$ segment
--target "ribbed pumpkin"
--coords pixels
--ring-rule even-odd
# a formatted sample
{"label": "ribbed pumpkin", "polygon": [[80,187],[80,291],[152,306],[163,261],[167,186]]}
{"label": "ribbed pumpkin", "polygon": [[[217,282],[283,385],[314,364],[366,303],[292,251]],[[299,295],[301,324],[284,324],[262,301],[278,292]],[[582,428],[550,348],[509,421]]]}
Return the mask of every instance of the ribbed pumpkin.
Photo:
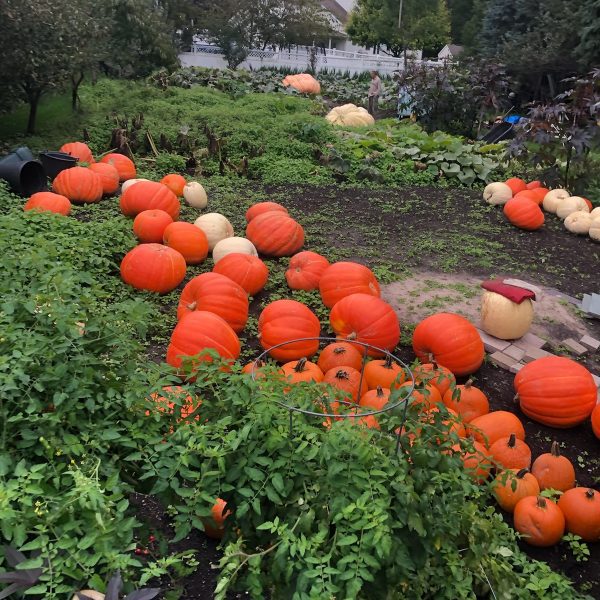
{"label": "ribbed pumpkin", "polygon": [[163,234],[163,243],[181,253],[187,264],[197,265],[204,260],[208,254],[208,242],[206,236],[202,230],[190,223],[182,222],[174,222],[166,227]]}
{"label": "ribbed pumpkin", "polygon": [[101,178],[95,173],[85,167],[78,167],[76,166],[60,172],[53,181],[52,186],[53,191],[66,197],[73,202],[78,203],[93,203],[99,201],[102,197],[103,191]]}
{"label": "ribbed pumpkin", "polygon": [[405,381],[406,377],[404,370],[389,354],[385,359],[378,359],[372,360],[366,363],[364,371],[364,376],[369,390],[375,389],[381,387],[391,389],[399,386]]}
{"label": "ribbed pumpkin", "polygon": [[543,201],[545,197],[548,193],[549,189],[541,187],[529,190],[527,191],[530,193],[530,197],[534,197],[533,198],[539,206],[542,206]]}
{"label": "ribbed pumpkin", "polygon": [[423,362],[430,362],[432,354],[435,361],[450,370],[454,375],[461,376],[472,374],[480,368],[484,358],[484,348],[483,343],[475,327],[465,318],[459,315],[451,313],[438,313],[427,318],[420,322],[415,329],[413,336],[413,348],[418,358]]}
{"label": "ribbed pumpkin", "polygon": [[286,363],[282,366],[281,370],[286,379],[292,383],[307,382],[322,382],[324,375],[320,368],[314,363],[309,361],[305,358],[304,358]]}
{"label": "ribbed pumpkin", "polygon": [[211,312],[220,316],[238,333],[242,331],[247,321],[249,304],[246,292],[236,283],[227,277],[216,273],[204,273],[193,278],[186,284],[181,294],[177,310],[177,317],[180,321],[187,315],[196,311]]}
{"label": "ribbed pumpkin", "polygon": [[257,256],[258,254],[253,244],[245,238],[234,236],[220,240],[216,243],[212,251],[212,258],[215,265],[221,260],[229,254],[237,253],[238,254],[247,254],[253,256]]}
{"label": "ribbed pumpkin", "polygon": [[511,189],[514,195],[518,193],[527,189],[527,185],[525,181],[519,178],[514,177],[509,179],[505,182]]}
{"label": "ribbed pumpkin", "polygon": [[391,391],[378,385],[376,389],[371,389],[363,394],[360,398],[359,405],[374,410],[382,410],[388,402],[390,397]]}
{"label": "ribbed pumpkin", "polygon": [[240,343],[236,334],[226,321],[214,313],[205,311],[198,311],[188,315],[177,323],[172,333],[167,351],[166,360],[172,367],[179,368],[182,364],[182,358],[200,355],[195,359],[196,363],[204,361],[212,362],[212,358],[202,351],[213,348],[222,358],[234,361],[240,356]]}
{"label": "ribbed pumpkin", "polygon": [[600,541],[600,493],[590,488],[580,487],[575,487],[564,492],[558,502],[558,506],[562,511],[565,517],[567,531],[573,534],[580,536],[585,542],[596,542]]}
{"label": "ribbed pumpkin", "polygon": [[401,397],[406,397],[410,391],[410,400],[411,404],[419,404],[419,411],[427,411],[438,407],[438,404],[442,403],[442,398],[437,388],[430,383],[428,384],[420,384],[411,391],[412,385],[411,381],[398,386],[401,393]]}
{"label": "ribbed pumpkin", "polygon": [[123,182],[127,180],[136,178],[136,170],[134,162],[131,159],[124,155],[115,153],[107,154],[99,161],[102,163],[107,163],[115,167],[119,174],[120,181]]}
{"label": "ribbed pumpkin", "polygon": [[119,173],[115,167],[106,163],[94,163],[89,165],[89,169],[100,177],[102,183],[103,193],[105,195],[110,195],[115,193],[119,187]]}
{"label": "ribbed pumpkin", "polygon": [[537,497],[540,492],[540,487],[535,477],[525,468],[521,469],[510,469],[500,472],[496,477],[493,483],[493,493],[498,503],[502,509],[508,512],[513,512],[516,505],[522,498],[533,496]]}
{"label": "ribbed pumpkin", "polygon": [[543,212],[537,203],[533,200],[512,198],[504,206],[503,211],[510,223],[521,229],[532,231],[539,229],[543,225],[545,220]]}
{"label": "ribbed pumpkin", "polygon": [[514,527],[523,537],[524,541],[531,545],[539,547],[546,547],[554,545],[560,541],[564,533],[565,519],[561,510],[552,500],[541,497],[528,496],[518,501],[514,509]]}
{"label": "ribbed pumpkin", "polygon": [[293,300],[278,300],[271,303],[264,308],[259,317],[258,328],[260,343],[265,350],[269,350],[270,356],[276,360],[286,362],[299,359],[304,357],[309,358],[317,352],[319,344],[318,340],[298,341],[270,350],[274,345],[302,338],[318,337],[320,333],[320,324],[318,318],[308,307],[301,303]]}
{"label": "ribbed pumpkin", "polygon": [[529,447],[523,440],[517,439],[516,434],[512,433],[506,437],[501,437],[489,446],[490,453],[495,462],[503,469],[529,469],[531,465],[531,451]]}
{"label": "ribbed pumpkin", "polygon": [[320,280],[323,274],[330,264],[326,258],[314,252],[308,251],[303,251],[293,256],[290,260],[289,266],[285,273],[287,284],[291,289],[308,291],[318,289]]}
{"label": "ribbed pumpkin", "polygon": [[595,436],[600,440],[600,404],[597,404],[593,410],[591,414],[591,419],[592,429]]}
{"label": "ribbed pumpkin", "polygon": [[165,186],[156,182],[146,181],[141,181],[130,187],[121,195],[120,202],[121,211],[126,216],[133,217],[145,210],[158,209],[163,210],[169,214],[173,220],[177,220],[179,216],[180,204],[175,194]]}
{"label": "ribbed pumpkin", "polygon": [[[533,190],[528,189],[517,193],[513,196],[515,200],[527,199],[534,202],[539,205],[541,203],[541,199],[538,203],[538,198],[540,194],[536,194]],[[543,201],[543,196],[542,199]]]}
{"label": "ribbed pumpkin", "polygon": [[420,383],[431,384],[437,388],[443,398],[447,391],[455,386],[456,379],[453,373],[445,367],[434,362],[419,364],[414,368],[413,373],[416,383]]}
{"label": "ribbed pumpkin", "polygon": [[318,365],[324,373],[335,367],[348,366],[358,370],[362,370],[362,365],[364,358],[363,347],[349,342],[335,342],[327,345],[321,352],[318,361]]}
{"label": "ribbed pumpkin", "polygon": [[507,437],[514,433],[517,438],[521,440],[525,440],[525,431],[523,425],[518,417],[512,413],[505,411],[494,411],[472,420],[468,425],[468,429],[475,439],[489,448],[494,442],[503,437]]}
{"label": "ribbed pumpkin", "polygon": [[150,243],[137,246],[127,253],[121,263],[120,270],[122,279],[134,288],[156,292],[162,294],[172,291],[183,281],[186,271],[186,262],[179,252],[160,244]]}
{"label": "ribbed pumpkin", "polygon": [[542,490],[549,489],[555,489],[563,492],[574,487],[576,476],[574,467],[570,460],[560,454],[558,442],[554,441],[552,444],[550,453],[545,453],[537,457],[532,466],[531,471],[536,478]]}
{"label": "ribbed pumpkin", "polygon": [[541,189],[542,185],[541,181],[537,180],[535,180],[526,184],[527,190]]}
{"label": "ribbed pumpkin", "polygon": [[489,402],[487,396],[478,388],[474,386],[472,380],[468,380],[464,385],[457,385],[454,390],[448,389],[443,396],[443,401],[446,406],[456,411],[465,423],[469,423],[474,419],[489,413]]}
{"label": "ribbed pumpkin", "polygon": [[213,272],[226,276],[239,285],[250,295],[255,295],[263,289],[268,279],[268,269],[264,262],[257,257],[246,254],[233,253],[227,255],[218,262],[213,268]]}
{"label": "ribbed pumpkin", "polygon": [[87,144],[80,142],[70,142],[62,145],[59,151],[65,153],[69,154],[74,157],[80,162],[84,162],[90,164],[94,163],[95,161],[91,151]]}
{"label": "ribbed pumpkin", "polygon": [[36,210],[37,211],[48,211],[65,216],[69,215],[71,208],[71,203],[68,198],[62,195],[51,192],[37,192],[30,197],[23,207],[24,211]]}
{"label": "ribbed pumpkin", "polygon": [[328,267],[321,276],[319,283],[319,290],[323,303],[330,309],[341,299],[352,294],[366,294],[380,298],[380,287],[376,278],[372,271],[367,267],[358,263],[352,262],[337,262]]}
{"label": "ribbed pumpkin", "polygon": [[304,231],[301,225],[282,211],[269,211],[252,218],[246,229],[246,236],[254,245],[259,253],[269,256],[277,257],[290,256],[299,251],[304,243]]}
{"label": "ribbed pumpkin", "polygon": [[135,218],[133,222],[133,232],[140,242],[145,243],[162,243],[164,232],[167,226],[174,222],[171,216],[163,210],[154,209],[140,212]]}
{"label": "ribbed pumpkin", "polygon": [[315,94],[319,94],[321,89],[319,82],[311,75],[307,73],[302,73],[300,74],[295,74],[287,75],[282,81],[282,83],[285,87],[290,86],[297,90],[299,93]]}
{"label": "ribbed pumpkin", "polygon": [[350,367],[334,367],[324,374],[323,383],[329,384],[347,393],[351,396],[353,402],[357,403],[362,396],[367,392],[366,382],[359,371]]}
{"label": "ribbed pumpkin", "polygon": [[234,236],[234,231],[233,227],[227,218],[223,215],[219,213],[206,213],[197,218],[194,223],[195,226],[203,230],[207,238],[208,242],[209,250],[213,250],[218,243],[223,240]]}
{"label": "ribbed pumpkin", "polygon": [[278,211],[288,215],[288,210],[280,204],[275,202],[265,201],[267,202],[260,202],[253,205],[247,210],[245,216],[247,223],[257,216],[266,212],[274,211],[276,212]]}
{"label": "ribbed pumpkin", "polygon": [[185,178],[179,174],[168,174],[161,179],[159,182],[169,188],[176,196],[181,197],[183,196],[183,193],[186,182]]}
{"label": "ribbed pumpkin", "polygon": [[[400,340],[400,325],[396,314],[390,305],[379,298],[365,294],[352,294],[343,298],[334,305],[330,313],[330,323],[333,330],[339,338],[359,341],[387,351],[393,350]],[[368,355],[380,357],[381,353],[369,348]]]}
{"label": "ribbed pumpkin", "polygon": [[591,373],[583,366],[565,357],[549,356],[534,361],[526,365],[515,376],[514,385],[522,411],[530,418],[545,425],[558,428],[567,428],[574,427],[588,418],[596,405],[597,397],[597,389]]}

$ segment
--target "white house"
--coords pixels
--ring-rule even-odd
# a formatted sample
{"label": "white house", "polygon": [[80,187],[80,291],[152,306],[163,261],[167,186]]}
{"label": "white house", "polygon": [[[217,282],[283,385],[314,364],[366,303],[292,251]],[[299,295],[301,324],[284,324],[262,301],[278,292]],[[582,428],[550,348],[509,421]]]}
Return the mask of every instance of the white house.
{"label": "white house", "polygon": [[345,31],[345,27],[348,21],[349,15],[357,0],[321,0],[321,5],[328,14],[333,31],[332,35],[328,38],[328,48],[346,52],[356,52],[365,54],[374,53],[374,51],[355,44],[351,41]]}
{"label": "white house", "polygon": [[438,54],[438,60],[442,60],[447,61],[456,60],[459,55],[464,51],[464,47],[460,45],[446,44]]}

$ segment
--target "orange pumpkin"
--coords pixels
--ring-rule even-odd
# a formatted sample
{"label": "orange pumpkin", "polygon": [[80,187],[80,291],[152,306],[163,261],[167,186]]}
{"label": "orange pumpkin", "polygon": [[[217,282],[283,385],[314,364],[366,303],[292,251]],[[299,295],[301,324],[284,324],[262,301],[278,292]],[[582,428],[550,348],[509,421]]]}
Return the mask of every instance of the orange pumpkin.
{"label": "orange pumpkin", "polygon": [[291,289],[309,291],[314,289],[318,289],[320,280],[324,272],[329,266],[329,261],[322,256],[314,252],[309,251],[305,251],[294,255],[291,259],[285,274],[288,285]]}
{"label": "orange pumpkin", "polygon": [[299,74],[294,74],[286,76],[282,81],[282,84],[286,87],[290,86],[301,93],[312,94],[319,94],[321,90],[319,82],[311,75],[306,73]]}
{"label": "orange pumpkin", "polygon": [[544,224],[545,220],[544,214],[539,206],[536,202],[526,198],[515,198],[509,200],[503,207],[503,211],[509,222],[519,228],[530,231],[537,230]]}
{"label": "orange pumpkin", "polygon": [[489,446],[490,453],[496,463],[503,469],[529,469],[531,465],[531,451],[528,445],[522,440],[518,439],[513,432],[507,437],[501,437]]}
{"label": "orange pumpkin", "polygon": [[360,398],[367,392],[366,382],[359,371],[350,367],[334,367],[324,374],[323,383],[329,384],[347,393],[351,396],[353,402],[357,403]]}
{"label": "orange pumpkin", "polygon": [[80,162],[84,162],[90,164],[95,163],[94,158],[90,149],[87,144],[80,142],[71,142],[63,144],[59,150],[61,152],[69,154],[74,157]]}
{"label": "orange pumpkin", "polygon": [[563,492],[575,486],[575,470],[573,465],[570,460],[560,454],[558,442],[554,441],[551,447],[551,452],[540,455],[534,462],[531,469],[532,473],[536,478],[542,490],[549,489],[555,489]]}
{"label": "orange pumpkin", "polygon": [[226,510],[227,504],[224,500],[218,497],[211,510],[211,517],[208,519],[203,519],[204,531],[206,535],[212,539],[219,540],[223,538],[224,532],[224,524],[227,517],[231,514],[231,510]]}
{"label": "orange pumpkin", "polygon": [[513,196],[518,193],[527,189],[527,183],[522,179],[514,177],[507,180],[505,182],[511,189],[513,193]]}
{"label": "orange pumpkin", "polygon": [[334,342],[326,346],[321,352],[317,364],[324,373],[335,367],[348,366],[361,371],[365,354],[362,351],[362,346],[356,345],[349,342]]}
{"label": "orange pumpkin", "polygon": [[315,363],[308,361],[305,357],[298,360],[285,363],[282,367],[282,372],[288,381],[292,383],[305,382],[319,382],[323,380],[324,375],[320,368]]}
{"label": "orange pumpkin", "polygon": [[526,184],[527,190],[531,190],[538,189],[542,187],[541,181],[537,180],[535,180]]}
{"label": "orange pumpkin", "polygon": [[384,359],[378,359],[367,362],[365,366],[364,375],[369,391],[381,387],[390,389],[398,387],[405,381],[406,375],[403,368],[389,355]]}
{"label": "orange pumpkin", "polygon": [[301,225],[282,211],[269,211],[258,215],[251,220],[246,229],[246,237],[252,242],[259,253],[269,256],[277,257],[290,256],[299,251],[304,243],[304,231]]}
{"label": "orange pumpkin", "polygon": [[600,541],[600,493],[590,488],[579,487],[575,487],[564,492],[561,496],[558,502],[558,506],[562,511],[565,517],[567,531],[573,534],[580,536],[585,542],[596,542]]}
{"label": "orange pumpkin", "polygon": [[102,183],[103,193],[105,195],[110,195],[115,193],[119,187],[119,173],[115,167],[106,163],[94,163],[89,165],[89,169],[100,177]]}
{"label": "orange pumpkin", "polygon": [[[435,417],[438,413],[442,413],[442,415],[448,414],[450,418],[445,419],[441,422],[446,434],[449,435],[453,433],[459,437],[464,438],[466,435],[466,431],[456,412],[443,406],[442,410],[439,405],[435,405],[421,414],[421,421],[431,423],[431,424],[435,423]],[[437,438],[437,443],[442,443],[445,439]]]}
{"label": "orange pumpkin", "polygon": [[169,214],[161,210],[155,209],[153,210],[146,210],[139,213],[135,218],[133,224],[133,232],[140,242],[145,243],[162,243],[163,239],[163,233],[167,226],[174,222]]}
{"label": "orange pumpkin", "polygon": [[239,285],[250,295],[254,296],[263,289],[268,279],[269,272],[265,263],[257,257],[240,253],[232,253],[227,255],[218,261],[213,268],[213,272],[226,276]]}
{"label": "orange pumpkin", "polygon": [[523,498],[532,496],[537,497],[540,492],[540,488],[536,478],[525,468],[521,469],[509,469],[498,474],[493,483],[493,493],[498,503],[503,510],[512,513],[517,503]]}
{"label": "orange pumpkin", "polygon": [[[421,409],[426,411],[437,407],[437,405],[443,401],[437,388],[430,383],[428,384],[421,384],[412,391],[410,397],[415,404],[419,404]],[[403,395],[407,393],[412,388],[412,383],[404,383],[397,388],[401,390]]]}
{"label": "orange pumpkin", "polygon": [[592,429],[595,436],[600,440],[600,404],[597,404],[594,408],[591,414],[591,419]]}
{"label": "orange pumpkin", "polygon": [[565,519],[560,508],[553,502],[540,496],[528,496],[518,501],[514,509],[514,528],[522,535],[525,542],[531,545],[539,547],[547,547],[557,544],[563,536],[565,527]]}
{"label": "orange pumpkin", "polygon": [[168,174],[161,179],[159,182],[169,188],[177,197],[183,197],[183,190],[186,184],[186,180],[182,175],[178,174]]}
{"label": "orange pumpkin", "polygon": [[258,379],[265,378],[266,376],[263,370],[266,363],[262,360],[259,359],[246,364],[242,369],[241,372],[245,374],[251,375],[254,379]]}
{"label": "orange pumpkin", "polygon": [[460,453],[464,468],[467,472],[476,482],[481,483],[485,482],[488,478],[492,468],[492,464],[488,451],[484,445],[472,439],[473,450],[467,449],[463,450],[460,446],[454,446]]}
{"label": "orange pumpkin", "polygon": [[517,200],[526,199],[530,200],[534,202],[539,205],[539,203],[537,199],[538,195],[532,190],[527,189],[527,190],[519,192],[518,193],[514,195],[513,199]]}
{"label": "orange pumpkin", "polygon": [[78,166],[61,171],[52,182],[52,188],[55,193],[65,196],[71,201],[77,203],[93,203],[98,201],[102,198],[103,190],[101,177],[86,167],[76,167]]}
{"label": "orange pumpkin", "polygon": [[71,208],[71,203],[68,198],[62,195],[51,192],[37,192],[30,197],[23,207],[24,212],[32,210],[39,211],[47,211],[66,216],[70,214]]}
{"label": "orange pumpkin", "polygon": [[245,216],[247,223],[257,216],[266,212],[274,211],[278,211],[283,213],[287,215],[288,213],[287,209],[279,203],[273,202],[260,202],[251,206],[246,212]]}
{"label": "orange pumpkin", "polygon": [[417,384],[423,383],[427,384],[431,384],[437,388],[443,398],[447,391],[456,384],[456,379],[453,373],[448,369],[434,362],[417,365],[414,369],[413,374]]}
{"label": "orange pumpkin", "polygon": [[145,210],[158,209],[163,210],[169,214],[175,222],[179,217],[180,205],[179,201],[173,192],[160,183],[148,181],[141,181],[127,188],[120,198],[120,204],[121,210],[124,215],[133,217]]}
{"label": "orange pumpkin", "polygon": [[156,292],[160,294],[168,293],[174,289],[183,281],[186,271],[185,261],[179,252],[159,244],[150,243],[137,246],[127,253],[121,262],[120,269],[121,276],[124,282],[138,289]]}
{"label": "orange pumpkin", "polygon": [[174,222],[166,227],[163,234],[163,240],[164,244],[180,252],[188,264],[194,265],[202,262],[208,256],[208,241],[206,235],[203,230],[190,223],[182,222]]}
{"label": "orange pumpkin", "polygon": [[468,380],[465,384],[456,386],[454,390],[448,389],[443,396],[443,401],[446,406],[456,411],[465,423],[469,423],[475,418],[482,416],[489,413],[489,402],[487,396],[478,388],[472,385],[472,380]]}
{"label": "orange pumpkin", "polygon": [[587,205],[590,212],[593,210],[593,206],[592,202],[588,199],[584,197],[581,198],[585,201],[585,202]]}
{"label": "orange pumpkin", "polygon": [[455,375],[460,376],[468,375],[479,369],[484,360],[484,346],[477,330],[467,319],[459,315],[450,313],[438,313],[427,318],[420,322],[415,329],[413,336],[413,349],[421,362],[429,362],[431,354],[436,362],[443,365]]}
{"label": "orange pumpkin", "polygon": [[[359,405],[369,411],[375,411],[382,410],[389,401],[390,394],[390,390],[378,386],[376,389],[369,390],[360,397]],[[360,423],[370,428],[380,429],[379,421],[375,415],[368,415],[359,419]]]}
{"label": "orange pumpkin", "polygon": [[99,162],[110,164],[116,168],[119,174],[119,178],[121,182],[131,179],[136,178],[136,170],[134,162],[131,159],[124,155],[115,153],[111,153],[103,157]]}
{"label": "orange pumpkin", "polygon": [[567,357],[549,356],[529,362],[515,376],[514,385],[521,409],[528,417],[545,425],[558,428],[568,428],[576,426],[589,418],[597,402],[597,388],[590,372],[583,366]]}
{"label": "orange pumpkin", "polygon": [[239,285],[225,276],[216,273],[208,272],[194,277],[186,284],[181,294],[177,310],[177,317],[180,321],[187,315],[196,311],[207,311],[222,317],[236,333],[242,332],[248,319],[249,304],[247,294]]}
{"label": "orange pumpkin", "polygon": [[328,308],[332,308],[339,300],[352,294],[365,294],[377,297],[380,297],[380,288],[375,276],[371,270],[365,266],[358,263],[350,262],[338,262],[329,266],[323,273],[319,281],[319,290],[323,302]]}
{"label": "orange pumpkin", "polygon": [[[150,394],[150,398],[156,405],[158,410],[163,413],[174,413],[176,409],[176,404],[173,399],[179,399],[180,413],[177,419],[178,423],[183,422],[199,408],[202,403],[200,399],[195,400],[180,386],[165,386],[163,389],[164,396],[154,393]],[[199,414],[194,419],[199,421]],[[150,411],[146,411],[146,415],[150,415]]]}
{"label": "orange pumpkin", "polygon": [[510,436],[513,432],[518,440],[525,440],[525,431],[521,422],[517,416],[512,413],[505,411],[494,411],[480,417],[475,418],[468,424],[468,428],[476,440],[489,447],[500,438]]}

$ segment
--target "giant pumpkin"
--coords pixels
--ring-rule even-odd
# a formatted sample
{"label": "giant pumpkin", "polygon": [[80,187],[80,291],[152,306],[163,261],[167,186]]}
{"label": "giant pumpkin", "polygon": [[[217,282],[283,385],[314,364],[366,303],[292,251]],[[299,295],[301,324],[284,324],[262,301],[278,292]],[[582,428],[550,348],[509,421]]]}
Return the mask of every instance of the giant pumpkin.
{"label": "giant pumpkin", "polygon": [[106,163],[92,163],[88,168],[99,176],[101,180],[103,189],[103,194],[108,195],[113,194],[119,189],[119,173],[115,167]]}
{"label": "giant pumpkin", "polygon": [[329,266],[329,261],[324,257],[314,252],[308,251],[303,251],[293,256],[290,261],[289,266],[285,274],[288,285],[291,289],[308,291],[318,289],[320,280],[324,272]]}
{"label": "giant pumpkin", "polygon": [[156,182],[146,181],[140,181],[126,190],[121,196],[120,201],[121,212],[126,216],[133,217],[145,210],[157,209],[166,211],[174,221],[178,219],[180,208],[179,200],[171,190],[162,184]]}
{"label": "giant pumpkin", "polygon": [[365,266],[361,264],[353,262],[337,262],[328,267],[321,276],[319,283],[319,289],[323,303],[330,309],[341,299],[352,294],[366,294],[380,298],[380,288],[377,279],[371,270]]}
{"label": "giant pumpkin", "polygon": [[288,75],[283,79],[282,83],[285,88],[289,86],[301,93],[312,94],[319,94],[321,90],[320,84],[312,75],[305,73],[295,74]]}
{"label": "giant pumpkin", "polygon": [[326,119],[332,124],[337,126],[360,127],[369,126],[375,123],[374,117],[363,107],[359,107],[353,104],[346,104],[341,106],[335,107],[326,115]]}
{"label": "giant pumpkin", "polygon": [[568,358],[555,356],[548,356],[529,363],[515,375],[514,385],[522,411],[530,418],[545,425],[558,428],[568,428],[576,426],[587,419],[596,405],[597,397],[597,389],[591,373],[583,366]]}
{"label": "giant pumpkin", "polygon": [[59,173],[53,181],[52,186],[54,192],[66,197],[73,202],[78,203],[93,203],[98,201],[102,198],[103,192],[102,181],[99,175],[85,167],[73,167],[64,170]]}
{"label": "giant pumpkin", "polygon": [[115,167],[119,174],[120,181],[123,182],[130,179],[134,179],[136,176],[136,170],[134,162],[131,159],[124,155],[116,153],[112,153],[104,156],[100,161],[102,163],[107,163]]}
{"label": "giant pumpkin", "polygon": [[511,198],[504,206],[503,211],[509,222],[519,228],[530,231],[539,229],[544,223],[545,218],[543,213],[536,201],[525,198]]}
{"label": "giant pumpkin", "polygon": [[267,281],[269,272],[265,263],[257,257],[247,254],[235,253],[231,253],[222,258],[213,268],[213,272],[226,276],[239,285],[250,295],[256,295],[265,285]]}
{"label": "giant pumpkin", "polygon": [[182,255],[178,252],[161,244],[149,243],[137,246],[127,253],[121,263],[120,270],[122,279],[128,284],[137,289],[152,291],[162,294],[170,292],[178,286],[184,279],[186,270],[186,264]]}
{"label": "giant pumpkin", "polygon": [[300,250],[304,243],[304,231],[301,225],[281,211],[269,211],[252,218],[246,229],[246,236],[254,245],[259,253],[269,256],[277,257],[290,256]]}
{"label": "giant pumpkin", "polygon": [[266,212],[275,211],[275,212],[279,211],[287,215],[288,211],[285,207],[280,204],[276,202],[268,201],[253,204],[246,212],[245,216],[247,223],[257,216]]}

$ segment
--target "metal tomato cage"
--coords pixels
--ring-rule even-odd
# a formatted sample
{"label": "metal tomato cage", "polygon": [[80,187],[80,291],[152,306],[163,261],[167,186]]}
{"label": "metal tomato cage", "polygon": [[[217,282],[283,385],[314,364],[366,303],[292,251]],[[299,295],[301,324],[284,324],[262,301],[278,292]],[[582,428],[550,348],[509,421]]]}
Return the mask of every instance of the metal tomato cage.
{"label": "metal tomato cage", "polygon": [[[286,341],[276,345],[262,352],[252,363],[251,378],[256,381],[257,370],[268,358],[269,354],[272,350],[299,342],[312,341],[318,341],[320,347],[324,343],[346,342],[360,348],[363,356],[360,374],[359,387],[360,391],[364,377],[365,366],[367,365],[370,350],[377,352],[384,359],[388,358],[400,366],[407,375],[406,381],[411,384],[407,394],[396,402],[378,410],[365,410],[356,402],[339,399],[334,400],[354,410],[345,413],[319,412],[308,410],[276,399],[277,404],[289,411],[289,435],[292,436],[294,415],[299,413],[309,417],[314,417],[334,419],[361,418],[387,413],[402,406],[401,424],[397,429],[396,453],[400,447],[401,431],[405,422],[409,401],[415,388],[415,377],[407,364],[389,351],[360,341],[328,337],[305,337]],[[330,397],[324,393],[321,398],[330,409]]]}

